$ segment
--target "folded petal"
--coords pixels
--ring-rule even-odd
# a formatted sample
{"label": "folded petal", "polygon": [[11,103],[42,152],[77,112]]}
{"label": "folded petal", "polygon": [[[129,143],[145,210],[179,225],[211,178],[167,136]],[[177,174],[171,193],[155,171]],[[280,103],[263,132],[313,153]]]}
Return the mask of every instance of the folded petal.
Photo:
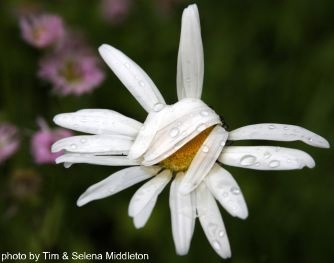
{"label": "folded petal", "polygon": [[101,109],[87,109],[71,113],[67,113],[59,114],[54,117],[54,122],[58,125],[70,129],[86,133],[95,134],[115,134],[128,136],[135,137],[142,125],[141,123],[137,121],[127,117],[121,114],[111,110]]}
{"label": "folded petal", "polygon": [[316,165],[312,157],[308,154],[304,152],[299,150],[281,147],[261,146],[231,146],[229,147],[225,147],[222,152],[218,159],[218,161],[224,164],[234,166],[245,168],[260,170],[284,170],[301,169],[305,166],[312,168]]}
{"label": "folded petal", "polygon": [[122,52],[107,44],[104,44],[99,47],[99,51],[102,57],[115,74],[120,80],[123,84],[130,92],[142,106],[147,112],[153,111],[157,111],[161,110],[165,106],[165,102],[162,96],[157,88],[153,82],[145,72],[133,61]]}
{"label": "folded petal", "polygon": [[161,168],[156,166],[148,167],[144,167],[138,166],[136,167],[132,167],[121,170],[115,173],[103,180],[89,187],[79,198],[77,202],[77,206],[83,206],[89,202],[107,197],[117,193],[131,186],[149,178],[153,176],[158,173]]}
{"label": "folded petal", "polygon": [[153,140],[159,128],[164,121],[164,118],[166,114],[166,110],[167,110],[169,106],[167,106],[159,112],[150,112],[147,117],[143,125],[139,131],[137,136],[131,147],[128,155],[130,159],[139,159],[145,152],[149,147]]}
{"label": "folded petal", "polygon": [[210,192],[207,188],[203,182],[196,190],[196,195],[197,211],[199,218],[201,224],[205,234],[212,247],[216,252],[219,255],[223,258],[227,258],[231,257],[231,251],[229,242],[223,221],[218,207],[214,198]]}
{"label": "folded petal", "polygon": [[247,206],[242,193],[237,183],[229,172],[218,165],[216,163],[209,174],[205,177],[205,181],[206,185],[210,191],[223,207],[233,216],[240,217],[238,218],[245,219],[248,215],[248,211]]}
{"label": "folded petal", "polygon": [[204,72],[204,59],[201,32],[199,15],[197,6],[195,4],[187,7],[184,11],[182,17],[182,23],[177,66],[177,92],[179,100],[185,98],[201,98]]}
{"label": "folded petal", "polygon": [[53,144],[51,148],[52,152],[57,152],[61,150],[66,150],[67,152],[82,153],[98,153],[119,155],[128,153],[131,146],[132,146],[133,140],[131,137],[119,135],[86,135],[82,136],[75,136],[69,137],[59,140]]}
{"label": "folded petal", "polygon": [[[129,216],[134,217],[143,211],[150,202],[156,200],[158,196],[171,179],[172,175],[171,171],[166,169],[161,172],[152,179],[147,182],[139,188],[133,196],[129,204],[128,212]],[[151,210],[145,212],[147,219],[152,211],[154,206],[153,206]],[[143,224],[147,223],[142,221],[142,225]]]}
{"label": "folded petal", "polygon": [[127,156],[97,156],[93,154],[89,154],[87,153],[83,154],[79,153],[68,153],[63,155],[62,155],[55,160],[57,164],[61,163],[65,163],[65,167],[67,168],[71,166],[72,164],[77,163],[82,163],[99,165],[114,166],[128,166],[139,165],[136,161],[128,159]]}
{"label": "folded petal", "polygon": [[204,178],[210,171],[215,163],[223,148],[228,137],[228,133],[220,126],[216,126],[209,135],[200,148],[194,158],[184,177],[182,182],[180,188],[181,193],[186,194],[192,191],[201,183]]}
{"label": "folded petal", "polygon": [[320,136],[304,128],[297,126],[293,125],[270,123],[265,123],[261,124],[258,124],[246,126],[237,129],[230,132],[229,136],[229,140],[266,140],[289,141],[294,141],[299,140],[303,142],[312,146],[324,148],[329,148],[329,144],[327,140]]}
{"label": "folded petal", "polygon": [[192,200],[192,194],[182,195],[179,191],[181,180],[184,175],[182,172],[179,172],[171,184],[169,202],[170,206],[172,226],[172,230],[173,238],[177,254],[180,255],[185,255],[188,253],[190,245],[194,230],[196,214],[195,207]]}
{"label": "folded petal", "polygon": [[158,128],[158,130],[150,146],[144,156],[143,165],[151,165],[159,162],[167,158],[208,127],[221,123],[219,116],[203,102],[197,99],[184,99],[167,108],[161,123],[163,126]]}

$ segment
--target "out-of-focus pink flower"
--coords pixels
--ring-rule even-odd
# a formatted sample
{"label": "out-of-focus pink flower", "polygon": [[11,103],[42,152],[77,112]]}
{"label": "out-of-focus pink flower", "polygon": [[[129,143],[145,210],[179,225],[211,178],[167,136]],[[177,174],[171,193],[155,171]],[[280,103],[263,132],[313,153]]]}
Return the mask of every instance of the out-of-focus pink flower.
{"label": "out-of-focus pink flower", "polygon": [[11,156],[16,152],[20,144],[20,142],[17,128],[11,124],[7,123],[0,123],[0,164],[3,162]]}
{"label": "out-of-focus pink flower", "polygon": [[55,44],[59,41],[64,37],[65,31],[62,19],[59,16],[47,14],[43,14],[41,15],[36,15],[28,17],[24,17],[20,19],[20,23],[21,33],[24,40],[28,43],[35,47],[40,48],[44,48]]}
{"label": "out-of-focus pink flower", "polygon": [[119,24],[123,22],[127,17],[129,13],[132,4],[132,0],[103,0],[101,4],[101,12],[104,19],[112,24]]}
{"label": "out-of-focus pink flower", "polygon": [[51,153],[51,145],[56,141],[63,138],[68,137],[74,134],[70,131],[65,129],[59,128],[51,130],[43,120],[39,119],[38,123],[41,129],[35,133],[32,138],[31,143],[31,149],[34,160],[37,164],[41,164],[54,163],[54,160],[62,154],[60,153]]}
{"label": "out-of-focus pink flower", "polygon": [[104,79],[104,73],[100,67],[98,59],[88,48],[77,43],[78,41],[73,40],[74,44],[69,41],[64,41],[61,47],[60,47],[49,54],[40,61],[40,68],[38,74],[39,77],[49,82],[53,85],[55,93],[62,95],[71,95],[69,94],[80,95],[90,92],[98,86]]}

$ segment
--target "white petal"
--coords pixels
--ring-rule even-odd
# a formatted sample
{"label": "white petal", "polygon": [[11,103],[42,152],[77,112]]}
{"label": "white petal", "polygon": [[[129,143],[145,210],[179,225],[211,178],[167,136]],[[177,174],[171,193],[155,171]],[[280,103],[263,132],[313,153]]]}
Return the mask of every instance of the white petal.
{"label": "white petal", "polygon": [[144,209],[148,203],[152,200],[157,199],[158,196],[171,179],[172,175],[171,171],[166,169],[161,172],[152,179],[147,182],[139,188],[133,196],[129,204],[129,207],[128,212],[129,216],[134,217]]}
{"label": "white petal", "polygon": [[188,253],[190,245],[194,230],[195,222],[195,206],[192,202],[192,194],[184,195],[180,194],[179,190],[181,179],[185,174],[179,172],[171,184],[169,202],[170,206],[172,226],[172,230],[173,238],[177,254],[180,255],[184,255]]}
{"label": "white petal", "polygon": [[114,111],[110,110],[102,109],[87,109],[71,113],[67,113],[59,114],[54,117],[54,121],[57,125],[74,130],[87,133],[94,134],[115,134],[124,135],[132,137],[136,136],[142,124],[139,122]]}
{"label": "white petal", "polygon": [[206,236],[212,247],[222,258],[227,258],[231,257],[231,251],[229,242],[223,221],[218,207],[215,200],[203,182],[196,190],[197,211],[198,213],[199,219]]}
{"label": "white petal", "polygon": [[304,152],[299,150],[281,147],[259,146],[231,146],[229,147],[225,147],[219,157],[218,161],[224,164],[234,166],[245,168],[260,170],[284,170],[301,169],[305,166],[312,168],[316,165],[312,157],[308,154]]}
{"label": "white petal", "polygon": [[197,5],[190,5],[184,11],[182,17],[182,24],[178,56],[177,73],[177,92],[179,100],[185,98],[201,98],[204,72],[204,59],[202,42],[199,15]]}
{"label": "white petal", "polygon": [[318,147],[329,148],[329,144],[327,140],[320,136],[304,128],[297,126],[293,125],[270,123],[265,123],[261,124],[258,124],[246,126],[237,129],[230,132],[229,136],[229,140],[246,140],[250,139],[261,140],[292,141],[300,140],[307,144]]}
{"label": "white petal", "polygon": [[89,187],[79,198],[77,202],[77,206],[83,206],[89,202],[107,197],[117,193],[131,186],[149,178],[155,175],[161,168],[156,166],[150,167],[144,167],[138,166],[140,167],[132,167],[121,170],[115,173],[103,180]]}
{"label": "white petal", "polygon": [[224,146],[228,136],[228,132],[227,132],[220,126],[216,126],[209,135],[200,148],[195,156],[182,181],[180,189],[181,193],[186,194],[190,192],[196,188],[200,184],[204,178],[209,172],[215,163]]}
{"label": "white petal", "polygon": [[[63,155],[59,157],[55,160],[57,164],[62,163],[82,163],[99,165],[114,166],[130,166],[137,165],[139,164],[135,161],[128,159],[127,156],[97,156],[93,154],[68,153]],[[67,169],[69,166],[68,167],[65,166]]]}
{"label": "white petal", "polygon": [[104,44],[99,47],[99,51],[104,60],[123,84],[137,100],[147,112],[160,110],[165,104],[165,102],[162,96],[157,88],[153,82],[149,77],[137,64],[124,54],[120,51],[109,45]]}
{"label": "white petal", "polygon": [[61,150],[65,150],[69,152],[84,153],[98,153],[121,154],[127,154],[134,140],[127,136],[117,135],[85,135],[83,136],[74,136],[62,139],[53,144],[51,148],[52,152],[57,152]]}
{"label": "white petal", "polygon": [[247,206],[242,193],[237,183],[234,179],[230,173],[221,167],[219,165],[215,164],[211,171],[205,178],[205,182],[210,191],[214,196],[227,211],[233,216],[240,217],[238,218],[245,219],[248,215],[248,211]]}
{"label": "white petal", "polygon": [[133,221],[136,228],[138,229],[144,227],[149,218],[156,203],[157,199],[158,198],[154,198],[149,201],[149,202],[138,214],[133,217]]}
{"label": "white petal", "polygon": [[170,106],[166,106],[165,108],[161,110],[162,111],[157,113],[155,112],[150,112],[147,117],[143,125],[140,130],[139,129],[138,135],[133,143],[132,147],[131,147],[128,155],[130,159],[137,159],[143,155],[150,145],[159,128],[161,124],[164,120],[166,109]]}
{"label": "white petal", "polygon": [[164,126],[159,129],[144,157],[143,165],[151,165],[159,162],[171,155],[204,130],[209,127],[221,123],[219,116],[202,101],[195,99],[183,99],[167,109],[161,122]]}

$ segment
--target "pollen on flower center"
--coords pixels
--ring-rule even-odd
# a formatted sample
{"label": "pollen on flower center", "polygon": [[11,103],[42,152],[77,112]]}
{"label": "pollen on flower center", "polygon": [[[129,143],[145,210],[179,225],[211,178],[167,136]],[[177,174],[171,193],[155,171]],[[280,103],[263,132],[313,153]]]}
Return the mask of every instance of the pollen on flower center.
{"label": "pollen on flower center", "polygon": [[160,164],[164,166],[166,168],[176,172],[183,171],[187,170],[196,154],[203,143],[210,133],[214,127],[215,126],[211,126],[203,131],[190,141],[173,154],[167,158],[163,160]]}

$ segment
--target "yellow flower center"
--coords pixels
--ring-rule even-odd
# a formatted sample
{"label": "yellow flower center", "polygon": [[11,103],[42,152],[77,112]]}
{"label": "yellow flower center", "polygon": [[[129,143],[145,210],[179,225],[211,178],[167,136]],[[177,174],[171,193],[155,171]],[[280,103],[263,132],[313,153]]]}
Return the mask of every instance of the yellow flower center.
{"label": "yellow flower center", "polygon": [[211,126],[203,131],[190,141],[173,154],[159,163],[166,168],[176,172],[183,171],[187,170],[199,149],[214,127],[215,126]]}

